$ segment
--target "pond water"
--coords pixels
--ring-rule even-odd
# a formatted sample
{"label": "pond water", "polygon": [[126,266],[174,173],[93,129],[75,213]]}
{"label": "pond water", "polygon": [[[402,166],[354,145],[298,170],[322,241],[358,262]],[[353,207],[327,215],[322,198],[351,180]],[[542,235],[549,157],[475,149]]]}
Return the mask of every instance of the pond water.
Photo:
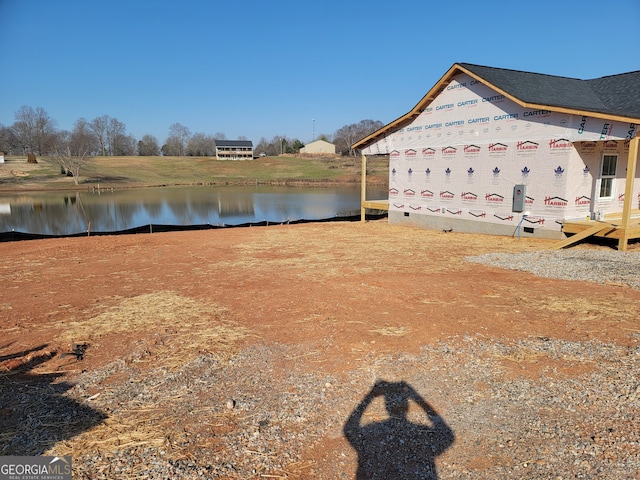
{"label": "pond water", "polygon": [[[84,192],[29,192],[6,195],[0,194],[0,233],[15,232],[38,235],[64,236],[85,233],[100,233],[119,232],[147,226],[232,226],[265,222],[274,223],[293,222],[303,220],[320,220],[360,215],[360,186],[344,187],[305,188],[260,186],[250,187],[162,187]],[[383,188],[367,187],[367,197],[373,199],[387,198],[387,190]]]}

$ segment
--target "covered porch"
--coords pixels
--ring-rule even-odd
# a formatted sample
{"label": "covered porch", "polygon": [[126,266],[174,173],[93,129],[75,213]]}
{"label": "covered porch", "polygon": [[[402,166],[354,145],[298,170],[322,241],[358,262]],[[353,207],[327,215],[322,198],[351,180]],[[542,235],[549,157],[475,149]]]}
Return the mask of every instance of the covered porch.
{"label": "covered porch", "polygon": [[623,211],[605,214],[603,219],[595,220],[563,220],[562,232],[566,234],[571,234],[571,236],[554,245],[552,248],[559,249],[570,246],[582,240],[593,236],[603,238],[618,239],[618,250],[626,251],[629,240],[640,238],[640,209],[633,208],[633,194],[640,140],[639,136],[634,136],[630,141],[625,187]]}

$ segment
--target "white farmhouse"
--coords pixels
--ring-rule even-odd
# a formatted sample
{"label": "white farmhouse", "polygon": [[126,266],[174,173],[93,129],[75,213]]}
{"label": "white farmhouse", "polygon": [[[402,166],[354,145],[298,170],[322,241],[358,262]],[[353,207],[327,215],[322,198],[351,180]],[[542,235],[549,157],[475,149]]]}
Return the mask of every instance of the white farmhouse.
{"label": "white farmhouse", "polygon": [[247,140],[223,140],[215,139],[215,155],[217,160],[250,160],[254,158],[252,142]]}

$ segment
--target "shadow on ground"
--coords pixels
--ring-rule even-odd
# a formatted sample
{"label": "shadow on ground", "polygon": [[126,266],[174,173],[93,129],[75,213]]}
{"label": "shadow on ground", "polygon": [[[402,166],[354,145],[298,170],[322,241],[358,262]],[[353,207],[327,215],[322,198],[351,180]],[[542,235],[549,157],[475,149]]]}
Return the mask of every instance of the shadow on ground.
{"label": "shadow on ground", "polygon": [[[0,373],[0,455],[15,455],[24,456],[41,455],[58,442],[69,439],[93,427],[106,419],[108,415],[82,404],[64,395],[74,385],[65,381],[59,381],[62,373],[35,374],[32,370],[55,357],[57,352],[47,350],[47,344],[32,348],[0,356],[0,365],[5,366]],[[0,346],[0,350],[7,349],[10,345]]]}
{"label": "shadow on ground", "polygon": [[[454,440],[454,433],[441,416],[406,382],[394,382],[378,381],[351,414],[344,426],[343,433],[358,455],[357,480],[393,479],[398,480],[421,479],[434,480],[438,478],[434,459],[452,445]],[[364,413],[377,397],[383,397],[388,417],[381,421],[363,423]],[[426,423],[413,423],[407,418],[410,401],[418,405]]]}

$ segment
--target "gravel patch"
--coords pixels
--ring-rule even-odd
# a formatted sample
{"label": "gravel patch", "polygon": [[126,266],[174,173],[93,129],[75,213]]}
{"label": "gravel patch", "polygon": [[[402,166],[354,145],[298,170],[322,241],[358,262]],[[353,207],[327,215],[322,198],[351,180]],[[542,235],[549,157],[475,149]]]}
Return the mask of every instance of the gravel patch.
{"label": "gravel patch", "polygon": [[[361,358],[338,375],[325,372],[321,353],[300,345],[256,344],[228,357],[203,353],[182,364],[165,366],[146,350],[73,377],[73,383],[50,376],[11,375],[0,377],[0,455],[73,455],[74,479],[144,478],[149,479],[356,478],[357,472],[369,471],[367,478],[457,479],[640,479],[640,333],[630,330],[628,345],[534,337],[512,340],[486,338],[482,336],[450,337],[434,345],[425,345],[416,353],[381,354],[369,342],[360,344]],[[625,285],[640,289],[640,254],[596,249],[575,249],[515,254],[494,253],[466,258],[471,262],[529,272],[542,277]],[[396,412],[390,420],[383,398],[401,406],[403,399],[411,404],[406,417]],[[327,461],[309,461],[315,449],[323,451]],[[353,418],[360,418],[366,428],[354,429]]]}
{"label": "gravel patch", "polygon": [[[145,417],[149,423],[162,426],[163,436],[157,444],[148,438],[119,446],[89,448],[74,457],[74,478],[209,478],[355,478],[357,454],[344,440],[331,454],[334,459],[322,464],[306,462],[304,454],[326,438],[343,439],[343,427],[378,379],[409,384],[438,415],[428,416],[418,408],[410,409],[406,424],[386,424],[382,441],[390,444],[440,420],[453,434],[453,443],[438,457],[427,453],[446,440],[441,428],[431,429],[430,449],[412,457],[412,450],[389,448],[375,458],[378,463],[392,465],[407,461],[415,473],[397,478],[434,478],[433,459],[440,479],[551,479],[570,478],[593,479],[632,479],[640,476],[640,382],[636,376],[640,362],[640,337],[635,334],[629,347],[594,342],[576,342],[532,337],[515,342],[489,341],[480,337],[451,338],[413,354],[379,355],[370,351],[362,365],[338,377],[313,371],[300,361],[306,352],[297,346],[265,345],[249,347],[225,362],[203,354],[177,371],[158,370],[152,375],[137,372],[134,364],[125,369],[121,361],[82,375],[65,396],[67,403],[107,412],[115,424],[120,412],[150,411],[157,408],[172,415]],[[25,453],[43,453],[37,437],[20,436],[14,446]],[[11,401],[3,394],[2,403],[27,402],[35,409],[30,391],[17,389]],[[384,420],[384,404],[376,403],[364,417],[368,423]],[[380,450],[361,441],[361,460]],[[111,376],[125,373],[118,383],[104,383]],[[80,442],[95,436],[95,431],[79,435]],[[27,407],[23,418],[32,418]],[[100,396],[90,394],[100,388]]]}
{"label": "gravel patch", "polygon": [[575,249],[543,251],[520,253],[492,253],[476,256],[465,257],[467,261],[488,265],[499,268],[529,272],[541,277],[592,282],[603,284],[611,283],[627,285],[635,289],[640,289],[640,252],[622,252],[605,249]]}

